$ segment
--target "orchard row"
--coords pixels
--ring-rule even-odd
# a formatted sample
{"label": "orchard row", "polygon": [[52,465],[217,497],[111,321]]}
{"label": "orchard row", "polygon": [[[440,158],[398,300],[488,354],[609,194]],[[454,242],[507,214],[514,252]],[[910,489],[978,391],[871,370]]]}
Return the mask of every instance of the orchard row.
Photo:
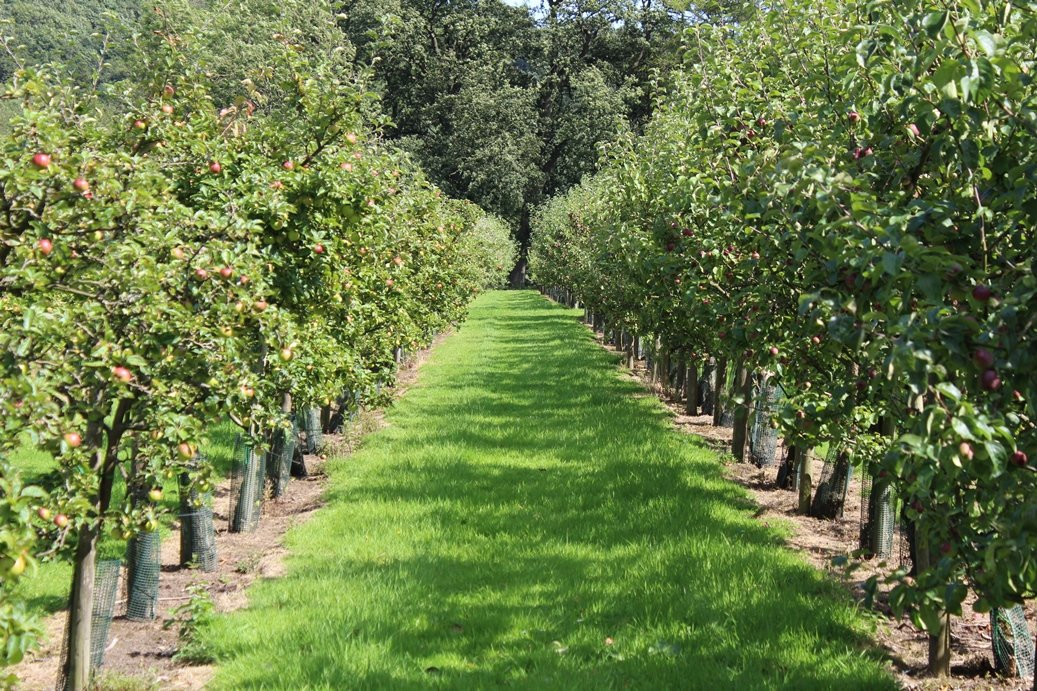
{"label": "orchard row", "polygon": [[[474,293],[504,281],[516,251],[505,224],[468,203],[445,198],[402,153],[380,143],[370,94],[331,65],[284,38],[279,60],[231,106],[212,102],[207,75],[194,72],[180,49],[183,37],[160,31],[145,39],[139,84],[123,94],[122,118],[78,89],[42,71],[20,70],[4,95],[23,104],[0,144],[0,460],[0,637],[3,663],[16,662],[33,639],[33,626],[14,595],[16,582],[38,555],[72,546],[75,566],[69,624],[69,688],[84,688],[88,684],[92,589],[97,540],[110,527],[128,534],[153,526],[162,478],[189,472],[193,488],[205,492],[211,483],[211,470],[196,457],[207,427],[229,416],[260,449],[291,422],[293,410],[354,405],[355,395],[393,378],[395,352],[416,349],[462,318]],[[60,465],[63,484],[49,492],[22,486],[5,456],[26,443],[48,451]],[[113,486],[122,477],[134,489],[121,504],[113,502]]]}
{"label": "orchard row", "polygon": [[[825,1],[780,3],[739,27],[695,27],[686,34],[685,68],[665,95],[647,131],[610,148],[602,171],[541,208],[534,220],[530,270],[538,284],[566,290],[611,326],[648,337],[701,372],[708,359],[732,365],[742,383],[753,373],[770,377],[786,394],[773,420],[789,446],[843,448],[881,491],[890,488],[915,532],[917,574],[889,573],[893,606],[914,613],[934,637],[932,671],[948,671],[947,615],[959,612],[968,588],[978,592],[980,609],[1020,602],[1037,593],[1037,344],[1037,280],[1034,250],[1037,245],[1037,8],[1031,3],[924,2],[869,3]],[[744,422],[749,389],[737,392]]]}

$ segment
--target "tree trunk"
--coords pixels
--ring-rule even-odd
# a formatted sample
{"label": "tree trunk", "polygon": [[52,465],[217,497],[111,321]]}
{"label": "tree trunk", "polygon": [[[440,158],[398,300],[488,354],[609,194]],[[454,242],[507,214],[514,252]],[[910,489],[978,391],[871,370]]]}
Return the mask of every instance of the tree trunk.
{"label": "tree trunk", "polygon": [[[950,647],[950,615],[943,611],[939,616],[939,625],[937,629],[929,632],[927,672],[934,677],[946,677],[950,675],[951,654]],[[915,525],[916,555],[918,563],[918,574],[922,575],[930,567],[933,557],[933,548],[927,526],[921,521],[917,521]]]}
{"label": "tree trunk", "polygon": [[749,410],[751,391],[751,380],[748,369],[739,362],[733,387],[734,398],[741,397],[741,402],[735,402],[734,417],[734,424],[732,442],[732,453],[737,461],[741,462],[745,460],[746,443],[748,432]]}
{"label": "tree trunk", "polygon": [[795,467],[795,474],[798,479],[799,500],[797,512],[801,515],[809,515],[812,492],[812,479],[810,473],[811,469],[810,456],[810,450],[803,446],[796,446],[795,451],[796,455],[794,459]]}
{"label": "tree trunk", "polygon": [[715,376],[713,391],[713,414],[714,418],[713,422],[714,426],[720,426],[722,423],[724,408],[726,403],[723,391],[726,385],[727,373],[727,362],[725,357],[719,357],[716,359]]}
{"label": "tree trunk", "polygon": [[698,411],[698,373],[697,366],[694,359],[689,358],[685,375],[685,394],[686,402],[685,411],[687,415],[692,416],[696,415]]}

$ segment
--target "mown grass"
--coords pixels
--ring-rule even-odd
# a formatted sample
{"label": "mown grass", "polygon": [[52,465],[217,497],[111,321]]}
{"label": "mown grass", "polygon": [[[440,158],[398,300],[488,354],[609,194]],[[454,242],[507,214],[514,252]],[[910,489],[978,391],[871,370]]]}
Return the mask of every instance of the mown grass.
{"label": "mown grass", "polygon": [[867,624],[843,591],[783,546],[780,532],[751,519],[753,507],[743,491],[722,478],[719,457],[695,440],[674,432],[662,407],[616,370],[616,360],[596,346],[571,312],[529,292],[496,292],[479,298],[466,325],[433,353],[416,386],[389,412],[389,427],[370,436],[355,455],[331,461],[327,506],[286,538],[291,553],[286,576],[253,585],[248,609],[218,618],[201,631],[201,641],[219,662],[213,688],[482,688],[502,685],[529,689],[675,688],[882,688],[894,685],[866,641]]}
{"label": "mown grass", "polygon": [[[67,606],[72,574],[72,567],[69,555],[62,553],[40,564],[39,568],[19,583],[16,596],[25,599],[30,611],[37,615],[51,614]],[[11,455],[11,462],[18,468],[26,482],[51,489],[60,481],[57,465],[52,456],[26,445]],[[207,435],[206,443],[202,445],[201,451],[213,463],[217,480],[229,474],[233,461],[234,444],[238,428],[230,421],[213,424]],[[177,478],[164,478],[162,508],[164,512],[160,531],[163,539],[169,538],[172,532],[170,526],[179,511]],[[98,547],[100,559],[125,559],[126,541],[105,533]],[[125,498],[126,487],[120,476],[113,488],[113,505],[117,505]]]}

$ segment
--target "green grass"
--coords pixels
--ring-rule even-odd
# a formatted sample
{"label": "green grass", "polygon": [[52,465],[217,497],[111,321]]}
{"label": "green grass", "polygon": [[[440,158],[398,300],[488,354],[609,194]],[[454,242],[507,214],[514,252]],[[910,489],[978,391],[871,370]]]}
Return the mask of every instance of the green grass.
{"label": "green grass", "polygon": [[[30,611],[37,615],[46,615],[66,608],[72,576],[72,567],[67,555],[59,555],[39,565],[37,571],[18,583],[17,597],[25,598]],[[12,463],[19,469],[26,481],[48,488],[60,481],[56,463],[50,455],[26,445],[11,455]],[[207,440],[201,450],[213,463],[217,479],[227,476],[233,463],[233,449],[238,427],[227,421],[215,425],[208,431]],[[162,504],[165,511],[161,531],[164,540],[171,535],[170,525],[179,510],[177,478],[164,479]],[[98,547],[100,559],[125,558],[126,541],[106,533]],[[124,481],[119,477],[113,489],[113,505],[123,501],[126,489]]]}
{"label": "green grass", "polygon": [[842,590],[783,546],[780,533],[755,521],[745,492],[722,478],[719,457],[694,439],[673,432],[663,407],[617,371],[615,359],[596,346],[574,314],[529,292],[494,292],[478,299],[466,324],[434,352],[415,387],[389,412],[389,427],[368,437],[357,454],[331,462],[327,507],[288,535],[287,575],[253,585],[248,609],[219,617],[201,631],[202,641],[219,662],[213,688],[483,688],[503,685],[528,689],[677,688],[893,688],[892,682],[868,643],[865,619]]}

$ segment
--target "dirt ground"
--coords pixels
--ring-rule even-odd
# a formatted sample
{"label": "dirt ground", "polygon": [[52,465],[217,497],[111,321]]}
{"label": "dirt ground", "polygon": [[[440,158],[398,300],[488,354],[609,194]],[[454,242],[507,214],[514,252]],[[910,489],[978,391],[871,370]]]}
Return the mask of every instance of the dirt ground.
{"label": "dirt ground", "polygon": [[[851,574],[833,564],[833,559],[849,556],[858,546],[861,521],[861,486],[859,481],[852,481],[843,517],[830,521],[797,514],[798,493],[776,487],[777,465],[761,469],[750,463],[734,463],[733,458],[724,468],[729,478],[745,487],[752,495],[759,507],[754,517],[763,522],[779,521],[793,528],[787,544],[803,553],[809,561],[846,586],[860,603],[864,596],[863,584],[870,576],[892,570],[907,553],[906,540],[897,532],[891,559],[859,562]],[[890,668],[903,688],[908,690],[971,689],[1021,690],[1034,688],[1032,680],[1000,677],[994,671],[989,616],[972,612],[973,594],[963,604],[963,616],[952,620],[951,638],[952,654],[952,678],[934,679],[925,676],[928,640],[925,633],[916,628],[908,618],[894,618],[883,598],[879,597],[874,610],[878,622],[875,640],[888,656]],[[712,425],[712,416],[687,416],[682,402],[674,401],[652,382],[643,362],[637,362],[631,374],[671,410],[676,428],[685,433],[698,435],[719,451],[729,452],[732,429]],[[1037,618],[1032,602],[1026,608],[1031,630]],[[604,345],[600,333],[596,340],[611,351],[615,349]],[[816,476],[820,463],[814,460],[814,472]],[[778,459],[782,450],[779,444]]]}
{"label": "dirt ground", "polygon": [[[275,578],[283,573],[283,535],[291,528],[307,520],[322,505],[326,476],[323,471],[324,457],[348,455],[362,437],[385,424],[382,410],[363,411],[345,435],[323,435],[324,454],[305,457],[309,478],[291,481],[283,497],[264,501],[258,529],[247,533],[228,533],[230,502],[230,479],[221,482],[215,490],[213,504],[218,566],[213,573],[179,567],[179,540],[174,533],[162,543],[158,617],[152,622],[132,622],[125,617],[125,570],[122,575],[116,613],[109,632],[105,658],[95,683],[98,689],[151,689],[190,690],[203,688],[212,676],[212,666],[184,664],[174,658],[179,645],[176,627],[163,625],[175,617],[174,609],[188,601],[187,586],[204,584],[218,612],[228,612],[247,606],[246,588],[256,579]],[[44,620],[45,641],[42,647],[11,670],[20,679],[20,690],[56,689],[67,613],[62,610]],[[401,367],[395,392],[397,396],[413,384],[431,349],[418,353]]]}

